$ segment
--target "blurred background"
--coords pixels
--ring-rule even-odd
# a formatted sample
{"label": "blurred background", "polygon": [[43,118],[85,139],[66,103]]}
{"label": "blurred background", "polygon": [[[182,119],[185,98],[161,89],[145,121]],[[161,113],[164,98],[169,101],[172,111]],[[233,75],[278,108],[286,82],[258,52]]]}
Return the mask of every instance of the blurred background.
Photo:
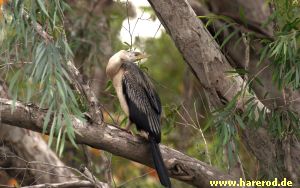
{"label": "blurred background", "polygon": [[[163,26],[159,21],[147,0],[66,0],[62,5],[63,19],[56,22],[62,25],[53,30],[49,29],[56,38],[66,38],[68,44],[62,49],[70,52],[76,66],[92,88],[101,103],[105,122],[124,127],[127,120],[121,109],[113,87],[105,74],[105,68],[109,58],[115,53],[122,49],[130,49],[150,54],[149,58],[139,63],[140,68],[148,74],[155,86],[162,101],[163,110],[162,117],[162,143],[224,171],[239,176],[243,173],[247,179],[254,179],[271,178],[271,175],[260,171],[259,163],[242,141],[239,132],[243,123],[234,123],[234,131],[224,130],[212,125],[215,110],[209,102],[208,97],[179,52]],[[258,0],[246,2],[242,0],[188,0],[198,17],[207,27],[214,39],[218,42],[233,68],[240,69],[245,67],[244,62],[246,43],[242,40],[243,33],[251,33],[251,36],[271,38],[275,29],[281,27],[280,22],[276,25],[271,18],[272,7],[268,1]],[[61,159],[66,165],[77,169],[82,164],[88,167],[93,174],[102,181],[112,179],[114,187],[128,187],[133,188],[144,187],[155,188],[161,187],[155,170],[145,166],[117,156],[86,146],[79,145],[77,149],[70,143],[66,142],[63,148],[62,152],[58,152],[57,140],[42,134],[42,139],[50,143],[52,150],[61,154]],[[18,144],[25,141],[13,142],[12,138],[16,137],[18,131],[3,125],[0,129],[0,138],[4,145],[13,147],[3,147],[1,151],[14,153],[14,160],[7,162],[5,155],[1,155],[0,166],[9,166],[15,163],[17,155],[26,161],[33,156],[26,156],[23,145],[17,148]],[[15,186],[35,184],[45,176],[38,177],[18,168],[10,170],[0,170],[0,185]],[[1,56],[1,62],[16,61],[27,62],[26,56],[37,58],[30,50],[22,49],[20,55],[11,48],[9,58],[4,45],[10,45],[12,41],[6,43],[6,38],[18,35],[18,31],[2,25],[0,32]],[[22,90],[31,80],[20,81],[14,78],[15,71],[23,67],[3,67],[1,71],[1,83],[9,80],[15,84],[6,88],[10,91],[17,91],[18,95],[10,95],[11,98],[27,101],[28,90]],[[0,20],[4,25],[10,22],[18,14],[14,10],[10,12],[6,10],[19,2],[17,1],[0,0],[1,9]],[[21,130],[19,137],[41,138],[37,133]],[[45,12],[39,1],[33,1],[40,6],[39,11],[31,13],[38,19],[44,20],[44,16],[39,12]],[[256,64],[259,60],[258,52],[254,51],[262,48],[255,46],[251,49],[251,57]],[[172,178],[173,187],[193,187]],[[39,101],[43,96],[34,96],[34,92],[32,101]],[[44,29],[52,27],[51,23],[46,22]],[[50,9],[52,4],[47,1],[50,12],[60,11]],[[31,7],[30,1],[25,1],[24,6]],[[31,35],[27,40],[36,40]],[[22,39],[21,45],[25,44],[26,39]],[[213,17],[216,15],[224,15],[224,17]],[[43,86],[31,84],[36,88]],[[231,147],[231,138],[235,144]],[[294,5],[299,9],[299,2]],[[233,157],[231,153],[239,153]],[[271,77],[265,77],[269,82]],[[254,73],[260,68],[255,68]]]}

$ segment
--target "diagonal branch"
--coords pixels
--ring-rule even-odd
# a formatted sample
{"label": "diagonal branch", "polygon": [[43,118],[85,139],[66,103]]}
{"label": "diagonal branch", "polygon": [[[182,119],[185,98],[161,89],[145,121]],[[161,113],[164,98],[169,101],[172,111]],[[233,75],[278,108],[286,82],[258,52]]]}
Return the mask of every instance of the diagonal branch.
{"label": "diagonal branch", "polygon": [[192,8],[186,0],[148,0],[159,19],[181,53],[185,61],[201,84],[201,85],[210,96],[209,99],[214,106],[222,106],[222,99],[229,101],[240,91],[243,86],[243,81],[241,77],[236,77],[234,78],[226,76],[226,72],[233,69],[220,50],[218,45],[198,18]]}
{"label": "diagonal branch", "polygon": [[[226,76],[225,72],[233,69],[229,62],[222,53],[217,43],[197,17],[187,0],[148,0],[159,19],[183,56],[186,62],[204,89],[209,95],[208,101],[216,107],[222,107],[222,101],[231,101],[243,87],[243,82],[241,77],[230,77]],[[283,165],[277,162],[282,154],[280,154],[281,148],[280,144],[276,143],[276,139],[263,127],[259,127],[258,129],[254,129],[249,125],[245,130],[241,130],[242,140],[256,157],[263,166],[267,168],[271,167],[279,172],[284,172]],[[299,167],[300,155],[299,151],[300,144],[296,138],[292,145],[293,158],[292,158],[297,174],[300,174]],[[290,106],[293,109],[300,109],[298,92],[291,93],[292,102]],[[238,108],[243,110],[243,103],[248,99],[244,98],[239,101]],[[257,67],[260,74],[265,69],[251,65],[248,69]],[[264,105],[256,98],[260,108]],[[271,94],[277,96],[271,88]],[[224,1],[219,5],[224,7]],[[269,88],[270,84],[263,84]],[[255,91],[258,98],[260,94]],[[268,82],[271,82],[270,75]],[[268,109],[270,107],[264,103]],[[281,176],[281,178],[286,177],[286,175]]]}
{"label": "diagonal branch", "polygon": [[[116,127],[106,124],[100,127],[96,121],[92,127],[89,123],[84,123],[77,119],[73,118],[72,121],[74,130],[77,134],[75,139],[78,144],[85,144],[95,148],[105,150],[119,156],[153,167],[152,161],[150,155],[147,141],[143,138],[138,136],[134,136]],[[218,170],[194,158],[188,156],[178,151],[163,145],[160,145],[160,147],[164,161],[168,169],[171,176],[172,177],[181,181],[200,187],[210,187],[209,181],[213,180],[235,180],[236,178],[221,172]],[[6,123],[11,125],[28,129],[39,132],[42,132],[43,128],[43,122],[46,112],[34,106],[26,106],[19,102],[15,102],[15,106],[12,100],[0,98],[0,111],[3,123]]]}
{"label": "diagonal branch", "polygon": [[[75,66],[73,60],[69,60],[66,66],[62,64],[65,68],[71,78],[69,81],[76,90],[85,97],[89,105],[89,115],[90,113],[92,119],[96,122],[102,121],[103,120],[103,116],[101,110],[99,109],[100,105],[98,101],[96,96],[88,84]],[[41,24],[34,20],[31,20],[31,24],[34,29],[35,29],[37,33],[45,42],[45,43],[54,42],[53,37],[44,30]],[[24,13],[25,19],[29,19],[29,15],[25,10]],[[68,41],[67,40],[65,35],[64,40]]]}
{"label": "diagonal branch", "polygon": [[[83,177],[88,180],[93,187],[108,188],[108,184],[101,182],[88,171],[88,169],[84,169],[82,173],[78,170],[74,168],[66,166],[48,146],[39,133],[34,132],[17,127],[13,127],[4,123],[0,123],[0,141],[3,145],[0,149],[0,170],[6,170],[8,174],[17,177],[21,176],[20,185],[24,184],[31,185],[35,183],[39,184],[44,183],[52,184],[51,183],[70,181],[80,181],[79,178]],[[0,77],[0,97],[10,98],[9,97],[5,83]],[[75,174],[81,174],[78,176]]]}

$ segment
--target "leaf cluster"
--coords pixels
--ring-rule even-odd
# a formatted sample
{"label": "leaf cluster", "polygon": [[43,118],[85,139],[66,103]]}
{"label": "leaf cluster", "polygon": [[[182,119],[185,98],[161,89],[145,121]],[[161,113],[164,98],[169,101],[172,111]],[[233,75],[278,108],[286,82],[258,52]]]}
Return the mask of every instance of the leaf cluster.
{"label": "leaf cluster", "polygon": [[[282,140],[288,135],[295,135],[299,137],[300,130],[298,113],[291,110],[285,107],[278,107],[274,109],[268,109],[265,107],[259,107],[259,104],[251,94],[255,94],[252,87],[255,80],[263,87],[259,79],[255,76],[249,80],[246,80],[246,87],[242,88],[231,101],[227,102],[225,106],[217,110],[212,112],[212,116],[206,127],[216,129],[216,136],[217,150],[230,145],[230,141],[238,141],[238,130],[248,127],[253,129],[263,126],[267,128],[277,139]],[[257,65],[268,59],[273,67],[273,74],[272,78],[274,82],[278,87],[278,91],[287,88],[298,89],[300,82],[299,73],[300,75],[300,52],[299,48],[300,36],[300,14],[298,1],[280,0],[271,1],[276,7],[274,12],[270,17],[266,24],[276,24],[276,30],[273,38],[267,37],[260,40],[263,47],[260,51],[260,59]],[[199,17],[206,21],[207,28],[213,23],[217,21],[222,21],[223,25],[219,30],[215,32],[214,39],[218,40],[221,35],[222,37],[221,49],[236,35],[240,35],[241,31],[238,30],[239,24],[233,20],[225,16],[213,15]],[[247,70],[239,69],[227,72],[234,75],[244,76],[248,74]],[[243,109],[238,109],[240,102],[245,100],[245,97],[249,97],[243,105]],[[244,13],[240,12],[241,19],[244,25],[247,26],[247,20],[242,18]],[[243,36],[241,35],[234,45],[239,43]],[[246,33],[247,36],[252,36],[251,33]],[[245,96],[245,93],[250,94]]]}
{"label": "leaf cluster", "polygon": [[274,68],[272,80],[273,80],[280,90],[286,87],[296,89],[300,87],[299,83],[300,59],[300,51],[299,47],[300,37],[300,6],[299,1],[281,0],[277,0],[272,2],[275,6],[275,10],[266,23],[266,24],[273,23],[275,28],[274,35],[274,39],[272,40],[265,39],[261,40],[263,47],[260,54],[260,63],[266,59],[270,59]]}
{"label": "leaf cluster", "polygon": [[54,134],[57,137],[56,150],[61,155],[64,148],[66,136],[76,146],[74,140],[75,134],[73,129],[71,120],[73,115],[83,121],[80,105],[81,100],[70,85],[71,79],[66,67],[67,62],[71,60],[73,54],[67,42],[63,26],[64,18],[64,11],[68,8],[67,4],[60,0],[48,1],[37,0],[31,1],[20,1],[18,0],[13,2],[6,7],[5,22],[2,22],[2,28],[5,33],[0,50],[1,57],[5,57],[1,63],[3,68],[2,75],[5,74],[9,81],[9,94],[13,97],[14,101],[21,100],[28,102],[33,102],[41,108],[47,109],[47,114],[45,118],[43,129],[45,133],[49,124],[52,125],[50,130],[49,145],[53,143]]}

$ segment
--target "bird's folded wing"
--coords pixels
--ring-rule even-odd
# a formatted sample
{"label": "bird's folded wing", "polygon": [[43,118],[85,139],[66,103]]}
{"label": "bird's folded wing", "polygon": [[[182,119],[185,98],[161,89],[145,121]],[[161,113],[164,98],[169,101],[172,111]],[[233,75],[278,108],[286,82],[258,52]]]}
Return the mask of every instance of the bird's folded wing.
{"label": "bird's folded wing", "polygon": [[127,65],[127,67],[124,67],[124,72],[123,76],[122,81],[123,92],[129,108],[130,114],[130,118],[137,124],[138,128],[145,130],[157,137],[158,140],[160,140],[160,122],[161,104],[159,98],[150,82],[149,78],[135,65]]}

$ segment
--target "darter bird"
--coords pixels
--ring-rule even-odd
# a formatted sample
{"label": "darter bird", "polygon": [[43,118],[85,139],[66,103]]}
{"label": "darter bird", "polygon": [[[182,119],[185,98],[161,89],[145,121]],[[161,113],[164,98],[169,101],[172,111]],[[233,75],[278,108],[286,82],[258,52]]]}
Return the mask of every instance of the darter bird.
{"label": "darter bird", "polygon": [[[121,50],[110,58],[106,68],[106,72],[109,78],[113,80],[113,85],[115,89],[122,109],[129,118],[129,125],[134,122],[138,131],[143,131],[147,133],[149,142],[150,142],[153,162],[162,185],[169,188],[172,186],[169,178],[168,173],[163,161],[159,147],[159,144],[161,140],[161,129],[160,125],[161,107],[160,99],[147,75],[133,62],[135,62],[148,56],[139,52],[136,52]],[[130,125],[126,127],[129,129]]]}

